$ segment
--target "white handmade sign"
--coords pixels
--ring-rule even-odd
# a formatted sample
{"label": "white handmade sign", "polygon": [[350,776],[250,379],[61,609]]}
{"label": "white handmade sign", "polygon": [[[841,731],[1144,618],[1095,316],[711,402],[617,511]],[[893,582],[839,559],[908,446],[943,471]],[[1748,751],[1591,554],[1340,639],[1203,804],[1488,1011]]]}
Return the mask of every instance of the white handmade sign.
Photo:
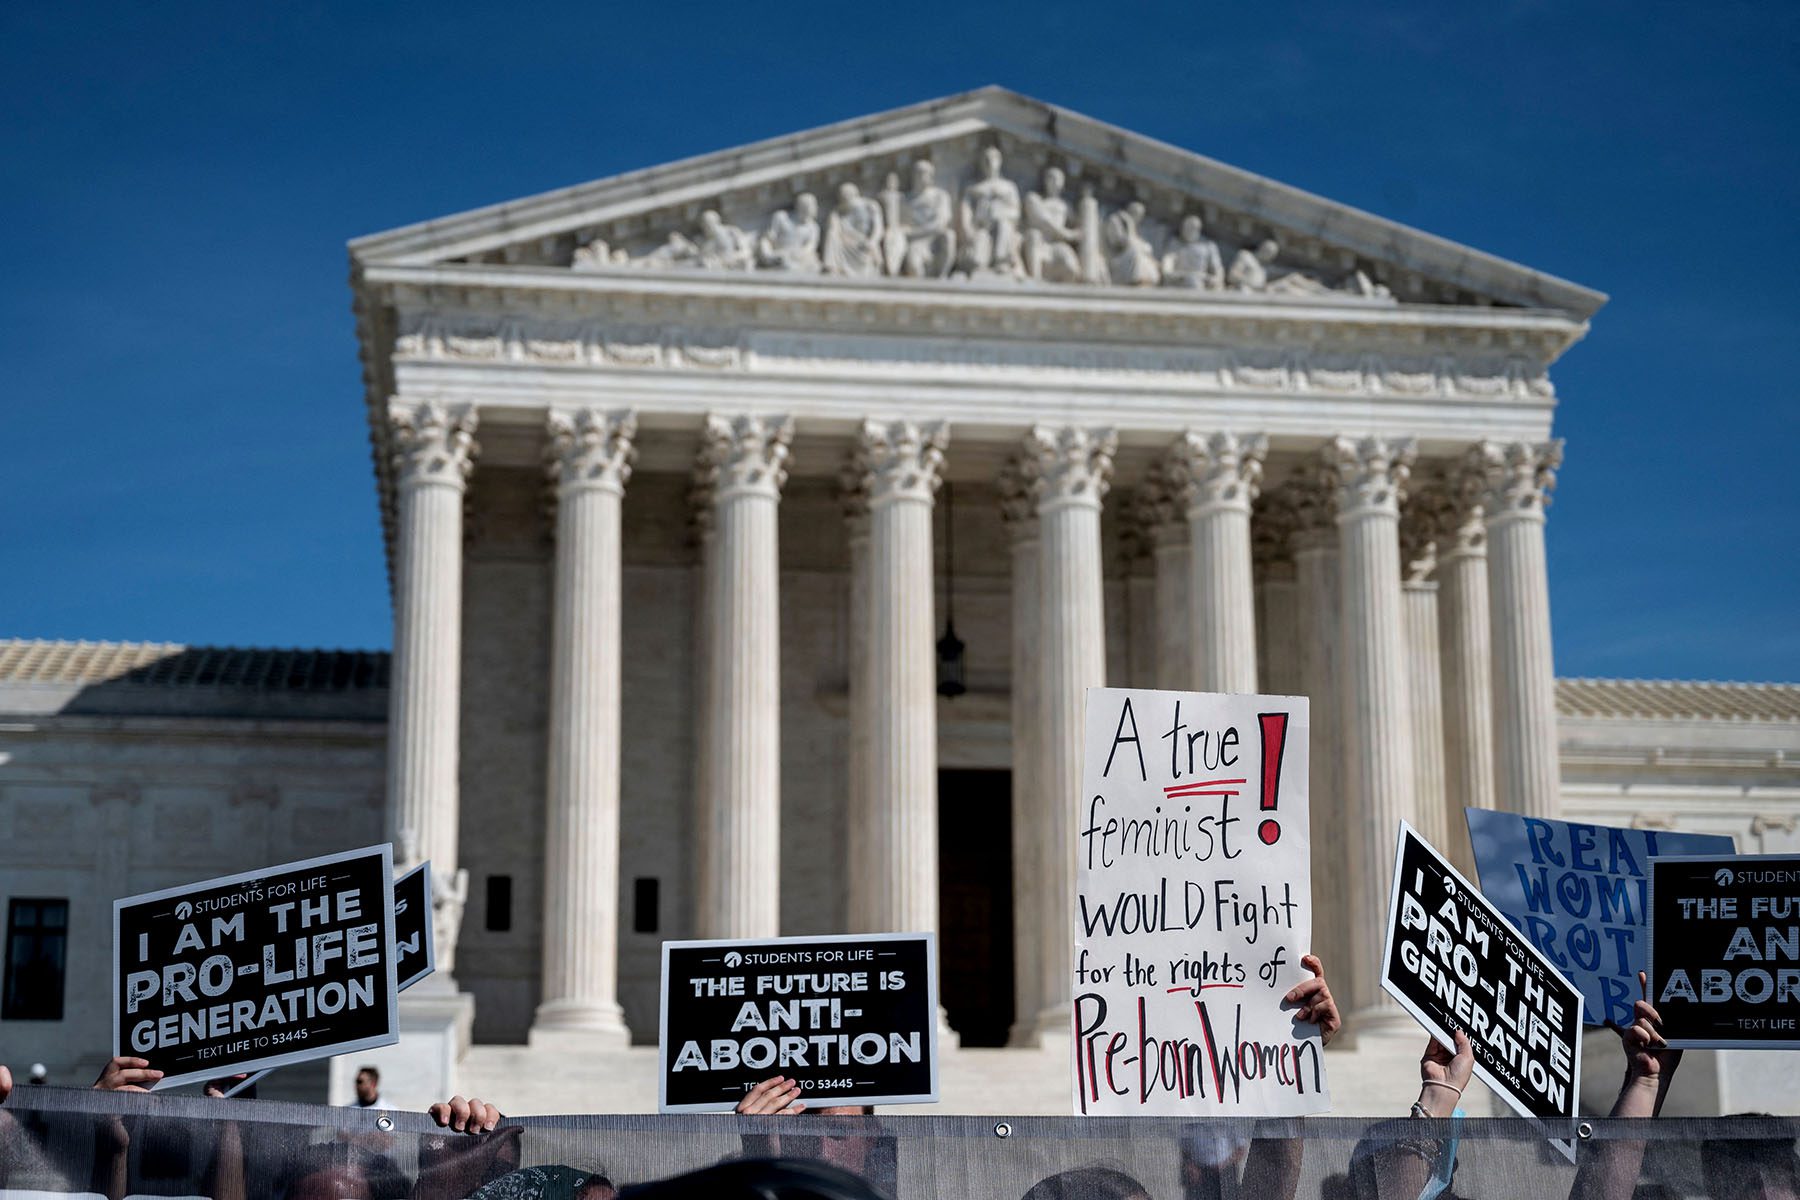
{"label": "white handmade sign", "polygon": [[1075,1112],[1082,1115],[1301,1115],[1328,1110],[1330,1098],[1317,1026],[1296,1022],[1284,994],[1308,977],[1299,960],[1311,947],[1307,699],[1093,688],[1087,692],[1084,790],[1078,800],[1073,1002]]}

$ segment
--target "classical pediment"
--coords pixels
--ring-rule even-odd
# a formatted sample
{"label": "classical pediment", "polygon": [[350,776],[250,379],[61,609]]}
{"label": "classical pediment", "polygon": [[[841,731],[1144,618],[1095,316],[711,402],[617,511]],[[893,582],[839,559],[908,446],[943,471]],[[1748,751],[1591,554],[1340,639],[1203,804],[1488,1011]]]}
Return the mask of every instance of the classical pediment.
{"label": "classical pediment", "polygon": [[1002,89],[988,89],[624,175],[361,239],[350,247],[358,264],[558,268],[602,278],[620,273],[863,284],[885,279],[970,287],[1157,289],[1157,294],[1360,306],[1409,304],[1494,305],[1556,310],[1584,320],[1606,300],[1599,293]]}

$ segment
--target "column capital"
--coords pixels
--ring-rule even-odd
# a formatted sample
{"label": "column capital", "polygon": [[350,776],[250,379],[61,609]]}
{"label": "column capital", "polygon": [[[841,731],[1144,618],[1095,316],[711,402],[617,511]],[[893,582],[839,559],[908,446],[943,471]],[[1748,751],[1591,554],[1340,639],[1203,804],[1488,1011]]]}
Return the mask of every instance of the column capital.
{"label": "column capital", "polygon": [[1299,519],[1296,500],[1291,491],[1284,489],[1258,496],[1253,502],[1251,527],[1253,562],[1259,574],[1270,577],[1292,578],[1293,557],[1299,530]]}
{"label": "column capital", "polygon": [[1337,485],[1338,521],[1368,515],[1397,516],[1415,454],[1414,441],[1409,438],[1385,438],[1373,436],[1358,438],[1340,436],[1325,447],[1322,460],[1334,474]]}
{"label": "column capital", "polygon": [[1040,511],[1053,507],[1071,504],[1098,508],[1109,490],[1117,441],[1116,431],[1108,427],[1061,426],[1041,425],[1033,428],[1026,438],[1026,451],[1035,457],[1034,493]]}
{"label": "column capital", "polygon": [[1190,519],[1222,508],[1247,513],[1260,488],[1267,445],[1266,436],[1259,434],[1242,435],[1231,432],[1202,433],[1189,429],[1174,442],[1164,460],[1164,473],[1175,500],[1183,506]]}
{"label": "column capital", "polygon": [[545,474],[560,495],[578,491],[601,490],[622,495],[636,459],[635,439],[637,420],[635,410],[606,411],[587,407],[574,413],[551,410],[546,417],[547,444],[545,454]]}
{"label": "column capital", "polygon": [[838,495],[851,541],[868,539],[870,532],[870,499],[868,454],[859,441],[846,457],[838,476]]}
{"label": "column capital", "polygon": [[1399,536],[1400,559],[1403,582],[1410,587],[1428,585],[1437,565],[1436,541],[1438,524],[1433,492],[1430,488],[1407,498],[1400,511]]}
{"label": "column capital", "polygon": [[1317,461],[1303,464],[1282,490],[1291,500],[1294,523],[1293,548],[1296,553],[1317,550],[1334,550],[1338,545],[1337,516],[1338,489],[1334,472]]}
{"label": "column capital", "polygon": [[1489,523],[1518,519],[1542,521],[1563,455],[1563,443],[1560,438],[1540,443],[1485,441],[1471,448],[1465,461],[1485,479],[1484,502]]}
{"label": "column capital", "polygon": [[479,448],[474,436],[478,418],[472,405],[447,405],[437,400],[410,402],[397,399],[389,407],[388,419],[392,446],[392,464],[398,486],[443,485],[463,490]]}
{"label": "column capital", "polygon": [[728,415],[714,414],[707,415],[703,436],[699,472],[711,489],[714,502],[742,492],[778,499],[787,479],[786,465],[793,433],[793,419],[785,415]]}
{"label": "column capital", "polygon": [[1011,540],[1015,543],[1036,541],[1039,535],[1036,501],[1036,481],[1039,469],[1037,455],[1024,451],[1008,456],[996,479],[1002,521]]}
{"label": "column capital", "polygon": [[1484,556],[1486,552],[1485,505],[1486,471],[1473,469],[1467,457],[1433,473],[1409,501],[1427,514],[1436,558],[1440,562],[1473,555]]}
{"label": "column capital", "polygon": [[1143,483],[1134,491],[1130,509],[1131,524],[1147,550],[1153,551],[1156,547],[1174,545],[1186,546],[1188,541],[1185,513],[1173,489],[1164,463],[1154,463],[1150,468]]}
{"label": "column capital", "polygon": [[884,421],[871,419],[864,422],[858,438],[858,455],[865,474],[864,485],[871,508],[901,501],[931,503],[940,484],[948,440],[948,429],[942,421],[920,424],[904,420]]}

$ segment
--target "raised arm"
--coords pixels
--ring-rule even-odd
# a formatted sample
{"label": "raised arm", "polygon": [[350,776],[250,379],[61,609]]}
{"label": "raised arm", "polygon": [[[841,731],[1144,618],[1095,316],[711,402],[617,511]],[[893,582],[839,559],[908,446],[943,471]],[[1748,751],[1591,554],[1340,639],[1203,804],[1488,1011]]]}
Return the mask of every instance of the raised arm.
{"label": "raised arm", "polygon": [[[1648,998],[1647,974],[1639,972],[1641,998],[1634,1006],[1632,1024],[1619,1031],[1625,1062],[1624,1082],[1609,1114],[1610,1118],[1645,1119],[1659,1115],[1683,1052],[1669,1048],[1661,1032],[1661,1017]],[[1611,1139],[1595,1141],[1585,1148],[1570,1200],[1630,1200],[1641,1172],[1646,1145],[1644,1140]]]}

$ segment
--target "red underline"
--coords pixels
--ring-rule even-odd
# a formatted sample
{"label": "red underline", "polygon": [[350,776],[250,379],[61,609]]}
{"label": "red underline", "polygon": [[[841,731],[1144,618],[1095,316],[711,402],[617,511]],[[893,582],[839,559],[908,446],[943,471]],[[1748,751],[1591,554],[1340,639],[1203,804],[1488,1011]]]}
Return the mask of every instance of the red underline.
{"label": "red underline", "polygon": [[1200,991],[1218,988],[1241,989],[1246,985],[1227,983],[1210,983],[1200,985],[1197,990],[1189,986],[1171,987],[1165,990],[1170,994],[1195,994],[1196,990]]}

